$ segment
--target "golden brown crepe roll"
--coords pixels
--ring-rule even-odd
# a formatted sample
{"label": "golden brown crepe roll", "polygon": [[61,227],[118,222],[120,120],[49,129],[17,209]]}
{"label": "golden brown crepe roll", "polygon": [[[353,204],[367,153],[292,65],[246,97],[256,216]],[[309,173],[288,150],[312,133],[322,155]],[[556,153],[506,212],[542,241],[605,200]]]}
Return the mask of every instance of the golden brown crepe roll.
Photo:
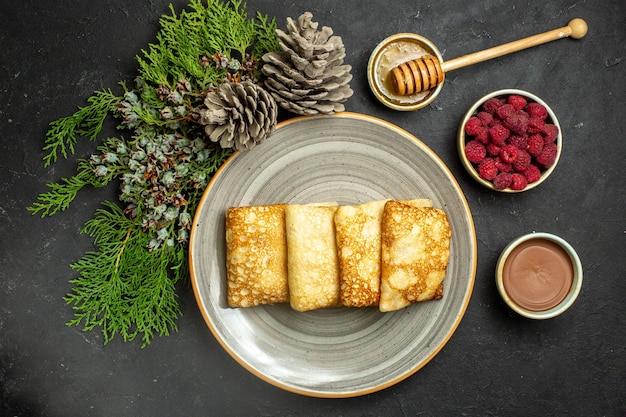
{"label": "golden brown crepe roll", "polygon": [[[379,305],[381,270],[381,235],[382,217],[385,204],[388,200],[378,200],[357,205],[349,206],[340,206],[335,215],[335,225],[338,255],[341,305],[348,307],[360,307],[375,306]],[[421,207],[427,207],[432,205],[431,201],[426,199],[404,201],[408,204]]]}
{"label": "golden brown crepe roll", "polygon": [[380,282],[381,219],[386,200],[380,200],[352,206],[340,206],[335,215],[335,226],[338,258],[341,305],[348,307],[365,307],[378,305]]}
{"label": "golden brown crepe roll", "polygon": [[414,199],[410,200],[395,200],[401,203],[415,207],[432,207],[432,200],[428,199]]}
{"label": "golden brown crepe roll", "polygon": [[285,204],[275,205],[228,208],[226,214],[227,299],[229,307],[248,307],[266,304],[284,303],[289,301],[287,269],[287,252],[285,230]]}
{"label": "golden brown crepe roll", "polygon": [[441,298],[443,294],[442,282],[445,276],[450,252],[451,229],[446,215],[442,210],[430,207],[426,208],[418,208],[396,201],[387,201],[383,212],[382,237],[381,290],[379,308],[382,312],[397,310],[417,302]]}
{"label": "golden brown crepe roll", "polygon": [[335,306],[339,305],[339,287],[336,243],[334,225],[334,217],[338,206],[308,205],[289,204],[285,209],[285,218],[288,254],[288,277],[291,308],[300,311],[304,311]]}

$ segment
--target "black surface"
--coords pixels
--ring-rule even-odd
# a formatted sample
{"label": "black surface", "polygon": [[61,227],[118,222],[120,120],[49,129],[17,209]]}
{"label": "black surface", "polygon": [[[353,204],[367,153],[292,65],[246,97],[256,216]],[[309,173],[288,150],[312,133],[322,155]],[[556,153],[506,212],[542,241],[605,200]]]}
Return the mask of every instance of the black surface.
{"label": "black surface", "polygon": [[[277,389],[244,370],[222,349],[206,327],[189,288],[179,291],[184,316],[178,321],[179,333],[154,340],[148,348],[116,339],[104,347],[101,334],[65,326],[73,311],[62,300],[74,275],[69,265],[93,247],[90,240],[78,232],[104,198],[115,198],[116,188],[83,191],[68,211],[46,219],[31,216],[25,209],[47,184],[74,173],[75,158],[43,169],[41,149],[49,121],[71,114],[94,90],[117,87],[117,81],[132,79],[137,71],[135,56],[155,38],[159,16],[168,12],[168,1],[40,1],[4,2],[0,15],[0,128],[2,149],[0,167],[0,415],[35,416],[275,415],[288,416],[415,416],[624,416],[626,412],[626,238],[625,175],[626,3],[622,0],[557,1],[531,0],[526,2],[445,0],[433,2],[379,0],[294,2],[262,0],[248,1],[248,9],[275,16],[282,27],[287,16],[296,17],[309,9],[320,24],[330,26],[343,38],[347,51],[346,62],[353,66],[355,95],[345,104],[348,110],[381,117],[415,134],[441,156],[458,179],[473,212],[478,242],[478,267],[474,291],[465,316],[452,338],[435,358],[411,378],[380,392],[352,399],[332,400],[303,397]],[[558,115],[564,134],[564,153],[550,180],[534,190],[514,196],[481,189],[462,169],[454,146],[457,126],[464,112],[480,96],[499,88],[521,88],[541,96]],[[576,16],[589,23],[589,35],[578,41],[566,39],[451,72],[433,105],[417,112],[400,113],[382,107],[368,90],[365,69],[370,52],[382,38],[401,32],[419,33],[432,41],[448,59],[562,26]],[[585,273],[582,291],[575,305],[562,316],[541,322],[522,319],[506,307],[496,292],[493,273],[498,254],[513,237],[533,231],[553,232],[569,241],[580,254]],[[96,145],[85,140],[77,148],[77,156],[86,156]],[[174,2],[179,10],[186,2]]]}

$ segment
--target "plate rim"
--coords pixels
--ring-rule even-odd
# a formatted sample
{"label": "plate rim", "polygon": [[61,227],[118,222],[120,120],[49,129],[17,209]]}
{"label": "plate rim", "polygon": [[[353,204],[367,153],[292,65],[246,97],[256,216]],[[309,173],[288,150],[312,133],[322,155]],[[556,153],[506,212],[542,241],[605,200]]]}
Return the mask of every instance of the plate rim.
{"label": "plate rim", "polygon": [[474,222],[469,205],[460,185],[448,167],[434,151],[414,135],[406,130],[390,122],[371,115],[345,111],[329,115],[297,116],[280,122],[276,125],[277,130],[304,120],[320,119],[334,117],[363,120],[381,125],[398,133],[406,139],[417,143],[436,160],[446,172],[459,192],[469,224],[472,246],[471,275],[468,283],[469,287],[459,311],[452,325],[442,340],[426,358],[406,372],[381,384],[369,388],[347,392],[315,391],[295,387],[270,377],[252,367],[227,345],[220,335],[207,311],[203,306],[205,302],[200,296],[193,259],[193,250],[201,209],[205,203],[212,187],[229,165],[236,159],[240,152],[235,152],[218,168],[205,189],[195,211],[189,240],[188,259],[190,279],[196,303],[205,322],[211,332],[222,348],[240,365],[249,372],[264,381],[283,390],[304,396],[322,398],[350,398],[369,394],[383,390],[409,378],[431,361],[444,347],[456,331],[465,314],[473,293],[477,268],[477,240]]}

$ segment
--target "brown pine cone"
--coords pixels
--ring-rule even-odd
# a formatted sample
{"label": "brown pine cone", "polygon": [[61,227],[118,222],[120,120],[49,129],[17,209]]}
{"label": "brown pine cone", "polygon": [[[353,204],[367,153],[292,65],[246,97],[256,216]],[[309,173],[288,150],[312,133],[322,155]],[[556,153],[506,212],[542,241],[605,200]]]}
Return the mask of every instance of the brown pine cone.
{"label": "brown pine cone", "polygon": [[273,131],[276,125],[278,109],[275,101],[265,89],[249,81],[244,81],[237,83],[227,82],[220,84],[216,91],[208,93],[204,101],[205,108],[198,112],[200,116],[199,123],[205,126],[204,131],[211,141],[218,142],[222,148],[234,148],[238,151],[243,151],[251,149],[257,144],[265,140]]}
{"label": "brown pine cone", "polygon": [[332,36],[333,30],[327,26],[318,31],[318,22],[312,22],[312,13],[306,12],[299,17],[297,22],[290,18],[287,19],[287,30],[282,32],[279,28],[276,32],[282,51],[271,52],[262,56],[265,63],[261,70],[266,77],[264,85],[280,106],[287,110],[300,115],[329,114],[345,110],[343,103],[354,93],[348,84],[352,80],[351,65],[342,65],[346,55],[341,36]]}

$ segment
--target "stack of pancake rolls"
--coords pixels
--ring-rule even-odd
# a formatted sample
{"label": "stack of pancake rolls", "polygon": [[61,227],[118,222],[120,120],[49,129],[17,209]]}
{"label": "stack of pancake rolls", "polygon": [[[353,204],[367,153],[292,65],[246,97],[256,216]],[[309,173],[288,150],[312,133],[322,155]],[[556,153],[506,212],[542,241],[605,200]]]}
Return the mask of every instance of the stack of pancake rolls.
{"label": "stack of pancake rolls", "polygon": [[225,222],[226,248],[227,296],[229,307],[250,307],[269,304],[288,303],[293,309],[301,312],[330,307],[377,307],[382,312],[396,311],[415,303],[443,298],[443,285],[450,254],[451,229],[446,213],[442,210],[434,207],[429,199],[400,200],[386,199],[354,205],[339,205],[335,203],[285,204],[233,207],[227,209]]}

